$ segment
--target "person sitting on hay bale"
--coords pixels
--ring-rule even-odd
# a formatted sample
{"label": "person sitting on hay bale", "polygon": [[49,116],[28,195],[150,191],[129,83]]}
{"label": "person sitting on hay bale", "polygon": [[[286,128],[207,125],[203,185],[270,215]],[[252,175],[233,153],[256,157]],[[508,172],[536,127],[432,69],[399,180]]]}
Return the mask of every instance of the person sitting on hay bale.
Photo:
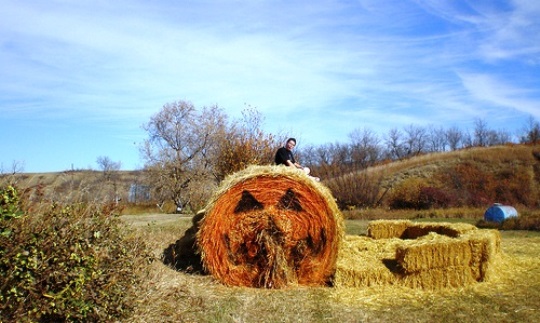
{"label": "person sitting on hay bale", "polygon": [[[275,156],[275,165],[283,165],[296,168],[301,170],[305,172],[306,174],[310,175],[310,169],[299,164],[295,159],[292,151],[296,145],[296,138],[288,138],[284,146],[278,149]],[[320,181],[320,178],[309,175],[316,181]]]}

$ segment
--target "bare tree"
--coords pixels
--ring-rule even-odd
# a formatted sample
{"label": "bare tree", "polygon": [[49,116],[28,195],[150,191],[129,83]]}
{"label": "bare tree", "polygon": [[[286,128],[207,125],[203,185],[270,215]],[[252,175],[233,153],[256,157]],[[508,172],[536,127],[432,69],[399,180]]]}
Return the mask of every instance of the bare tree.
{"label": "bare tree", "polygon": [[448,143],[447,131],[442,127],[429,126],[427,132],[427,150],[431,152],[442,152],[446,151]]}
{"label": "bare tree", "polygon": [[406,136],[404,142],[404,146],[406,153],[407,157],[413,156],[417,156],[425,151],[426,141],[426,131],[423,127],[413,125],[409,125],[404,130]]}
{"label": "bare tree", "polygon": [[108,181],[111,179],[112,174],[116,171],[120,170],[121,166],[121,162],[116,162],[112,161],[109,157],[105,156],[99,156],[96,161],[100,170],[102,171],[105,177]]}
{"label": "bare tree", "polygon": [[2,185],[7,183],[12,184],[16,184],[17,180],[17,174],[24,172],[24,162],[13,160],[10,168],[6,171],[3,164],[0,164],[0,184],[3,184]]}
{"label": "bare tree", "polygon": [[354,165],[355,165],[362,169],[370,166],[374,164],[381,159],[382,149],[380,145],[380,140],[376,134],[372,130],[365,128],[362,129],[356,129],[352,131],[349,135],[351,142],[351,152]]}
{"label": "bare tree", "polygon": [[454,151],[460,148],[460,147],[463,143],[462,144],[463,138],[464,136],[462,131],[458,128],[454,126],[446,130],[446,136],[450,150]]}
{"label": "bare tree", "polygon": [[189,206],[193,212],[198,210],[209,193],[208,187],[212,180],[212,162],[213,154],[212,144],[216,142],[219,135],[224,113],[216,106],[209,108],[204,108],[200,114],[191,102],[179,101],[164,105],[161,111],[152,116],[149,122],[142,127],[149,133],[141,148],[141,154],[145,161],[145,168],[148,172],[151,183],[158,195],[166,196],[173,201],[179,211]]}
{"label": "bare tree", "polygon": [[475,146],[482,147],[487,146],[488,143],[489,131],[487,123],[485,120],[477,118],[474,123],[475,124],[474,133],[474,138],[473,145]]}
{"label": "bare tree", "polygon": [[24,170],[24,162],[13,160],[11,166],[7,172],[4,169],[3,164],[0,165],[0,174],[4,174],[8,172],[10,173],[8,174],[14,175],[20,173],[22,173]]}
{"label": "bare tree", "polygon": [[329,178],[343,174],[352,170],[352,163],[351,146],[346,144],[334,143],[327,143],[313,150],[313,159],[317,165],[317,173],[324,178]]}
{"label": "bare tree", "polygon": [[497,131],[498,133],[498,138],[500,142],[500,144],[504,144],[511,143],[512,141],[512,135],[507,130],[501,129]]}
{"label": "bare tree", "polygon": [[298,149],[297,150],[297,155],[300,156],[299,159],[303,165],[310,167],[312,169],[318,168],[320,164],[319,153],[319,151],[317,147],[313,145],[303,145]]}
{"label": "bare tree", "polygon": [[403,141],[403,137],[402,139],[403,134],[396,128],[392,128],[386,137],[385,142],[387,151],[390,158],[395,160],[404,158],[406,155],[406,150]]}
{"label": "bare tree", "polygon": [[474,135],[469,131],[465,131],[467,132],[463,132],[462,141],[462,147],[467,148],[474,147],[476,143],[475,142]]}
{"label": "bare tree", "polygon": [[330,144],[324,144],[315,148],[311,153],[311,159],[313,163],[317,165],[317,172],[320,176],[327,177],[331,174],[331,170],[332,158],[330,151]]}
{"label": "bare tree", "polygon": [[487,146],[503,145],[511,141],[511,137],[509,133],[507,131],[503,130],[488,130],[486,138],[487,138],[486,143]]}
{"label": "bare tree", "polygon": [[534,118],[531,114],[528,118],[525,126],[520,137],[520,141],[521,143],[525,143],[534,144],[535,145],[540,143],[540,123],[536,120]]}

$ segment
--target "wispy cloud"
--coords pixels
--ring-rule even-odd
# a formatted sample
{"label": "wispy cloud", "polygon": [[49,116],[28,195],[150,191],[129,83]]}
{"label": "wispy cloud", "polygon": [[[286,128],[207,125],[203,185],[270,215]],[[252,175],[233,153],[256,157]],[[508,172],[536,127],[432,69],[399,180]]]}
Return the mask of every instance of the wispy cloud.
{"label": "wispy cloud", "polygon": [[506,108],[511,109],[531,115],[540,119],[540,111],[538,102],[527,98],[532,94],[537,94],[535,91],[520,87],[516,87],[506,82],[485,74],[471,74],[463,73],[461,76],[464,86],[474,98],[480,101],[488,102],[496,108]]}
{"label": "wispy cloud", "polygon": [[409,1],[386,0],[258,1],[207,0],[199,1],[95,1],[87,3],[54,0],[3,3],[0,13],[0,100],[1,122],[37,120],[70,123],[74,120],[87,120],[89,127],[116,126],[116,137],[142,137],[139,126],[165,103],[181,99],[191,100],[196,106],[218,104],[235,117],[248,104],[258,107],[266,117],[269,130],[291,129],[314,143],[342,140],[356,127],[372,127],[377,133],[409,125],[448,124],[459,125],[496,112],[503,125],[515,123],[531,114],[538,118],[540,37],[540,4],[525,0],[503,1],[457,1],[453,0]]}

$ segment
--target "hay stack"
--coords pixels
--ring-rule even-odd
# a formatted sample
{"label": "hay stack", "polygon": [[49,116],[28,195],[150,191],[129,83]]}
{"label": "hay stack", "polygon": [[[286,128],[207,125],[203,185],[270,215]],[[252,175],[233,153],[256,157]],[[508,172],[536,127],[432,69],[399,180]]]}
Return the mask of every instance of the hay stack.
{"label": "hay stack", "polygon": [[412,223],[411,221],[407,220],[395,220],[391,221],[385,220],[377,220],[375,221],[371,221],[368,226],[368,236],[374,239],[379,239],[402,238],[403,234]]}
{"label": "hay stack", "polygon": [[371,221],[368,226],[368,236],[374,239],[387,239],[391,238],[410,239],[415,239],[419,237],[427,235],[432,232],[451,237],[457,237],[464,233],[478,229],[474,226],[466,223],[432,223],[428,222],[424,223],[414,223],[408,220],[377,220],[375,221]]}
{"label": "hay stack", "polygon": [[[500,252],[500,233],[495,230],[478,230],[472,225],[461,223],[414,223],[410,221],[393,221],[380,220],[370,222],[368,229],[368,237],[351,239],[346,236],[340,256],[335,280],[337,286],[371,286],[375,280],[378,285],[395,284],[414,288],[433,289],[464,286],[487,279],[491,272]],[[363,250],[365,254],[358,256],[357,250]]]}
{"label": "hay stack", "polygon": [[463,235],[462,239],[468,241],[472,254],[470,265],[473,276],[477,281],[481,281],[488,280],[492,273],[493,269],[500,257],[501,251],[501,238],[499,230],[486,230],[479,230]]}
{"label": "hay stack", "polygon": [[390,268],[394,268],[396,263],[391,261],[395,256],[395,249],[397,244],[399,244],[399,239],[387,239],[384,244],[369,237],[346,235],[343,240],[339,253],[338,264],[334,281],[335,286],[359,287],[376,286],[392,284],[396,281],[396,277]]}
{"label": "hay stack", "polygon": [[435,233],[431,233],[409,243],[403,242],[396,248],[395,253],[396,260],[404,272],[408,274],[433,269],[468,266],[471,262],[472,254],[468,241],[461,239],[455,239]]}
{"label": "hay stack", "polygon": [[237,173],[225,180],[207,206],[205,215],[200,224],[197,240],[201,252],[203,263],[208,272],[227,285],[256,287],[279,288],[292,284],[313,285],[324,285],[329,283],[335,273],[338,249],[343,233],[343,219],[328,189],[301,172],[290,168],[277,166],[252,166],[247,169]]}

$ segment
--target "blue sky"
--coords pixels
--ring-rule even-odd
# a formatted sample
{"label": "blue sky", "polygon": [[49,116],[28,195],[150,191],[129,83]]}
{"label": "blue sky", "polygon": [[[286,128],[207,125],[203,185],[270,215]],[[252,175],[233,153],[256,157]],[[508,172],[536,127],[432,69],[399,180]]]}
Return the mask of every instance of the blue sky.
{"label": "blue sky", "polygon": [[265,117],[264,130],[274,133],[286,133],[301,139],[302,143],[318,145],[330,142],[346,142],[353,129],[369,128],[382,137],[392,128],[402,129],[410,125],[473,128],[475,119],[485,119],[489,128],[514,132],[523,127],[530,116],[540,121],[540,3],[536,0],[445,0],[271,1],[261,0],[243,1],[209,0],[189,1],[95,0],[91,1],[59,0],[37,1],[0,0],[0,170],[9,171],[14,162],[23,166],[25,172],[47,172],[83,168],[97,169],[96,158],[103,155],[122,163],[123,170],[142,167],[138,146],[147,136],[141,126],[166,103],[186,99],[198,107],[217,104],[233,118],[239,117],[246,104],[256,107]]}

